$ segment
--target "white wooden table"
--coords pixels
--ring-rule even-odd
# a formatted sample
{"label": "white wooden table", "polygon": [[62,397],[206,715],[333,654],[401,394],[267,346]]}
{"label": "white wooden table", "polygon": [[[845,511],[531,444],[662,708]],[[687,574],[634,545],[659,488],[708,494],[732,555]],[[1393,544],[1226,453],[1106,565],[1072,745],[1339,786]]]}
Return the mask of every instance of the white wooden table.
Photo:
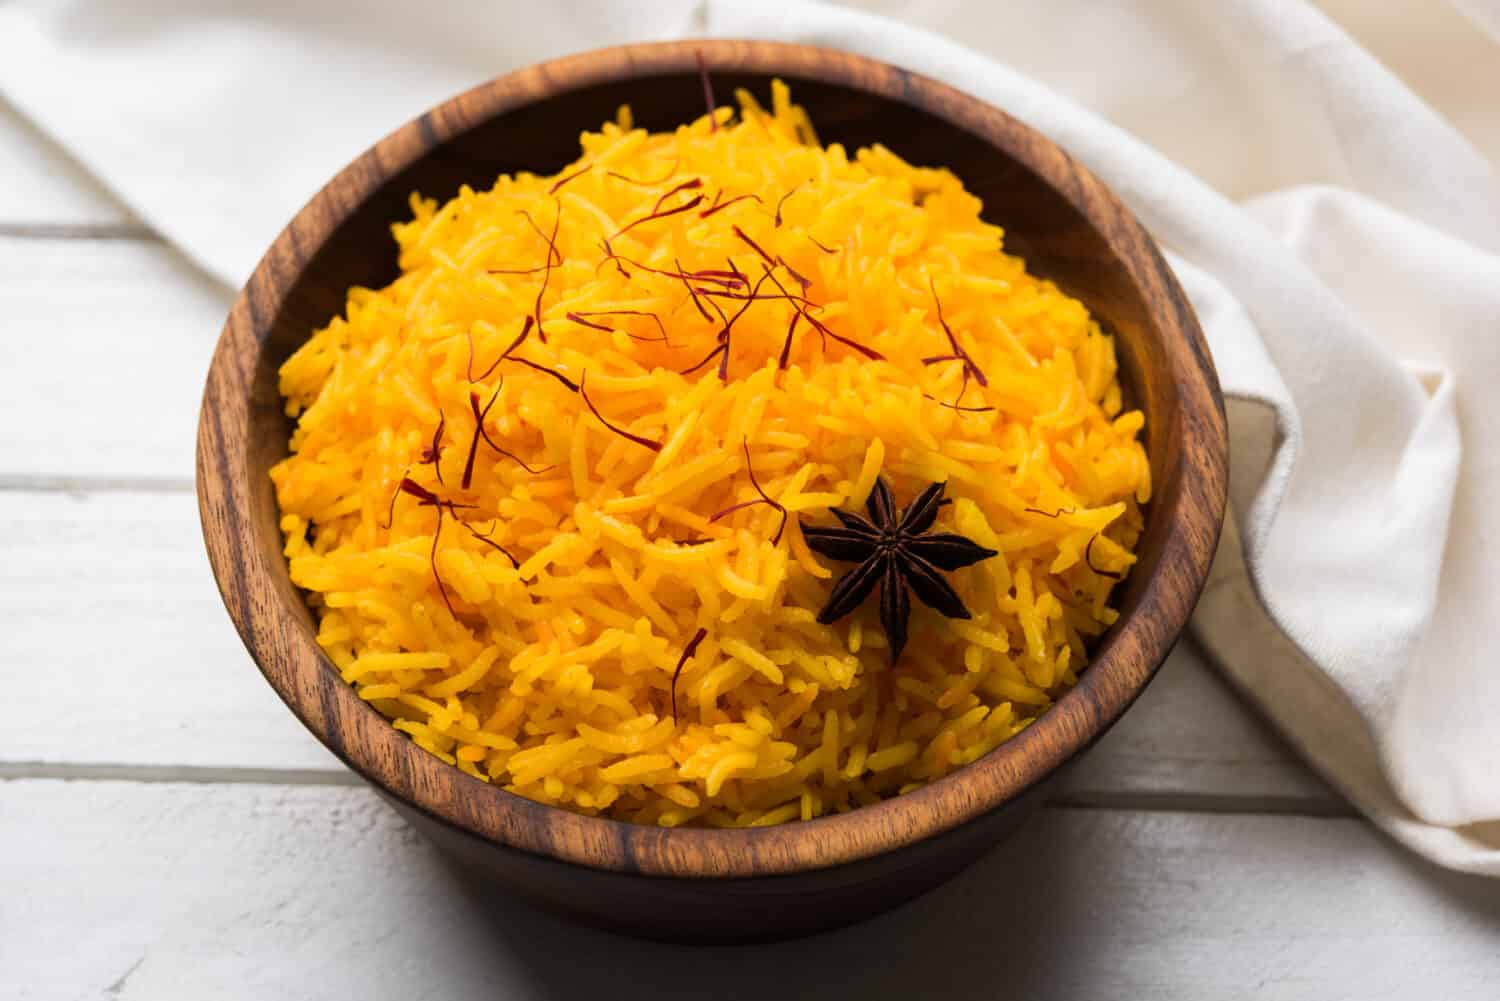
{"label": "white wooden table", "polygon": [[9,109],[0,105],[0,692],[0,999],[392,998],[411,999],[612,998],[928,998],[1500,998],[1500,883],[1454,876],[1409,857],[1357,817],[1244,709],[1193,649],[1180,649],[1139,704],[1081,765],[1031,826],[947,887],[864,926],[801,942],[739,950],[678,948],[630,941],[572,926],[465,883],[304,731],[261,679],[233,633],[206,568],[192,493],[192,444],[200,386],[228,297],[121,208]]}

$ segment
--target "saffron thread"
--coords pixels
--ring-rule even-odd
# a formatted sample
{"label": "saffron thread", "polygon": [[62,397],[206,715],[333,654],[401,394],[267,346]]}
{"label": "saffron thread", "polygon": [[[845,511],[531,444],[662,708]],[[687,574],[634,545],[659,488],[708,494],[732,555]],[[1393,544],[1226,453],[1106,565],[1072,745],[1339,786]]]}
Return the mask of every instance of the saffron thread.
{"label": "saffron thread", "polygon": [[578,390],[588,408],[593,414],[604,426],[618,435],[632,442],[655,452],[661,452],[662,444],[651,439],[635,434],[617,426],[605,419],[586,393],[586,371],[581,374]]}
{"label": "saffron thread", "polygon": [[671,694],[672,716],[675,724],[678,717],[676,692],[678,680],[686,663],[691,659],[707,634],[706,628],[700,627],[684,648],[675,668],[671,684]]}
{"label": "saffron thread", "polygon": [[589,163],[575,171],[557,180],[549,189],[549,194],[554,194],[566,184],[589,171],[593,168],[593,164]]}

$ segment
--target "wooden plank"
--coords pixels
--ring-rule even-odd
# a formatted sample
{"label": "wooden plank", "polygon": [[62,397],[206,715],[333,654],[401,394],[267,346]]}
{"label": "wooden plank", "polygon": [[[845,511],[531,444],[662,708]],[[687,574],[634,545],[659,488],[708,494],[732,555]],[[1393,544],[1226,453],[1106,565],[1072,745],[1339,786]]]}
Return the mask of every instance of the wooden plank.
{"label": "wooden plank", "polygon": [[197,271],[166,245],[127,240],[93,241],[0,237],[0,288],[4,288],[7,315],[0,343],[0,389],[12,418],[0,438],[0,478],[175,478],[185,483],[192,475],[196,415],[207,365],[229,304],[229,294]]}
{"label": "wooden plank", "polygon": [[1492,998],[1500,967],[1500,901],[1491,882],[1438,871],[1407,856],[1359,820],[1050,808],[973,869],[920,901],[867,924],[810,940],[733,951],[640,943],[566,924],[463,880],[366,790],[328,787],[22,781],[0,784],[0,831],[11,850],[0,852],[2,994],[27,1000],[111,996],[123,1000],[172,998],[440,997],[457,1001],[517,997],[787,998],[1051,997],[1248,998],[1269,999]]}
{"label": "wooden plank", "polygon": [[340,767],[285,709],[249,659],[224,612],[206,563],[192,494],[0,492],[0,652],[8,671],[24,671],[25,683],[9,686],[9,724],[0,733],[0,761],[209,767],[332,768]]}
{"label": "wooden plank", "polygon": [[[99,765],[165,769],[338,770],[340,766],[302,729],[262,680],[229,625],[207,567],[191,494],[120,490],[83,494],[49,491],[0,491],[0,636],[1,661],[36,666],[26,684],[10,689],[9,725],[0,731],[0,760],[14,775],[25,763],[85,768]],[[1191,648],[1182,648],[1117,727],[1068,775],[1063,793],[1071,801],[1115,803],[1122,797],[1194,796],[1309,801],[1329,809],[1329,795],[1210,672]]]}
{"label": "wooden plank", "polygon": [[1335,812],[1348,811],[1344,801],[1308,768],[1283,740],[1233,692],[1196,644],[1185,638],[1135,705],[1063,779],[1060,795],[1068,801],[1103,805],[1140,803],[1159,798],[1193,797],[1209,809],[1236,800],[1254,801],[1267,808]]}
{"label": "wooden plank", "polygon": [[62,149],[23,118],[11,105],[0,99],[0,163],[6,164],[5,183],[0,186],[0,227],[118,227],[135,222],[129,212]]}

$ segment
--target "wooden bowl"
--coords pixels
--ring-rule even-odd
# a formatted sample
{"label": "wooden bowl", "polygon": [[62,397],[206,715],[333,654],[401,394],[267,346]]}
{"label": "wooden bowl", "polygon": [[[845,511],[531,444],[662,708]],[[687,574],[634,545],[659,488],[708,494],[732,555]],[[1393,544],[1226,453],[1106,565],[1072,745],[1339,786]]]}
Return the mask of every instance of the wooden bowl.
{"label": "wooden bowl", "polygon": [[[1007,115],[945,85],[858,56],[804,46],[740,41],[694,41],[606,49],[526,68],[460,95],[392,133],[344,169],[302,209],[272,245],[232,308],[208,375],[198,437],[196,482],[205,537],[224,603],[266,679],[311,732],[446,850],[506,888],[596,924],[659,938],[728,941],[792,936],[864,918],[934,886],[973,860],[1023,817],[1042,783],[1104,732],[1138,696],[1178,638],[1206,579],[1226,503],[1226,422],[1214,368],[1192,310],[1149,235],[1102,184],[1050,141]],[[342,309],[349,285],[382,286],[398,274],[389,223],[405,217],[411,190],[446,199],[464,182],[485,188],[503,171],[556,171],[577,156],[577,136],[629,101],[641,126],[667,130],[704,112],[696,60],[701,53],[721,96],[742,85],[765,97],[772,76],[786,79],[825,139],[856,147],[880,141],[913,163],[951,167],[984,202],[986,218],[1005,227],[1007,248],[1082,301],[1118,339],[1122,377],[1133,403],[1143,408],[1155,489],[1135,567],[1118,594],[1122,617],[1100,642],[1078,684],[1028,729],[986,757],[919,791],[842,815],[757,830],[660,829],[588,817],[528,801],[465,775],[416,747],[354,693],[320,651],[308,606],[288,578],[269,468],[286,454],[290,426],[277,391],[276,369],[295,347]]]}

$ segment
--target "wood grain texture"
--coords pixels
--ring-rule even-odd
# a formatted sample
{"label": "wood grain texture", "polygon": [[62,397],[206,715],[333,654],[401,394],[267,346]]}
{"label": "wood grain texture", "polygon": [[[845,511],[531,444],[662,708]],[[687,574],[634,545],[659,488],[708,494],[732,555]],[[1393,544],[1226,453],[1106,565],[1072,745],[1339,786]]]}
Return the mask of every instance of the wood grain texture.
{"label": "wood grain texture", "polygon": [[457,872],[364,788],[33,782],[0,783],[0,825],[23,850],[0,853],[0,995],[11,1001],[145,1001],[387,999],[443,1001],[565,1001],[650,998],[654,1001],[953,1001],[1141,999],[1145,1001],[1492,1001],[1500,971],[1500,899],[1490,882],[1436,870],[1405,853],[1360,820],[1045,808],[1011,840],[939,890],[876,921],[813,939],[748,949],[689,948],[631,941],[548,917]]}
{"label": "wood grain texture", "polygon": [[[1205,343],[1187,302],[1148,235],[1103,185],[1049,141],[1006,115],[933,81],[849,54],[774,43],[715,41],[614,48],[531,67],[460,95],[385,138],[331,181],[279,236],[235,303],[215,354],[204,396],[197,453],[200,510],[212,565],[231,616],[268,680],[305,724],[356,771],[422,816],[458,852],[487,844],[497,865],[533,868],[532,889],[588,907],[575,893],[585,870],[599,882],[637,885],[635,916],[677,921],[688,898],[703,903],[701,919],[730,935],[736,919],[680,882],[740,880],[787,906],[820,909],[826,922],[866,914],[889,886],[942,879],[1010,825],[1010,805],[1098,738],[1139,694],[1180,634],[1206,576],[1223,513],[1227,451],[1223,408]],[[916,793],[842,816],[754,831],[661,830],[584,817],[525,801],[463,775],[415,748],[340,682],[314,644],[311,617],[287,578],[267,468],[283,455],[289,429],[276,392],[274,369],[293,348],[341,307],[347,286],[385,283],[396,271],[385,228],[412,189],[445,198],[465,182],[486,183],[500,171],[557,169],[574,154],[577,133],[628,100],[645,128],[666,128],[701,111],[695,61],[700,52],[724,93],[739,85],[764,91],[772,74],[788,80],[826,138],[852,147],[881,140],[912,162],[949,165],[1007,229],[1009,247],[1082,300],[1119,336],[1122,376],[1144,412],[1156,491],[1135,569],[1119,596],[1123,619],[1102,641],[1080,683],[1036,724],[986,758]],[[594,917],[619,919],[619,895],[601,895]],[[809,899],[797,887],[803,881],[823,891]]]}

